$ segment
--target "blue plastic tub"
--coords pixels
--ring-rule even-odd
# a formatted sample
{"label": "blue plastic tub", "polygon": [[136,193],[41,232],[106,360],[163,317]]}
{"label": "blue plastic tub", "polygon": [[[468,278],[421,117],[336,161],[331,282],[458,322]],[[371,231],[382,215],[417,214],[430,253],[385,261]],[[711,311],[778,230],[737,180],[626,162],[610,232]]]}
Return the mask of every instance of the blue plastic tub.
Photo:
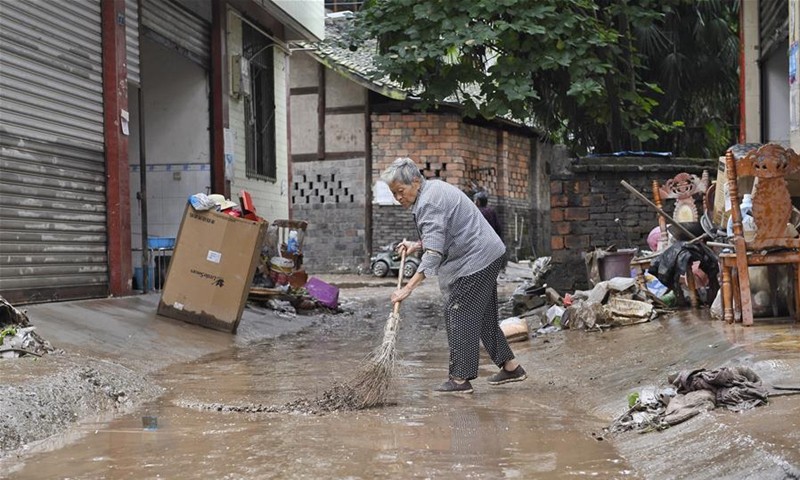
{"label": "blue plastic tub", "polygon": [[148,249],[174,249],[176,239],[173,237],[148,237]]}

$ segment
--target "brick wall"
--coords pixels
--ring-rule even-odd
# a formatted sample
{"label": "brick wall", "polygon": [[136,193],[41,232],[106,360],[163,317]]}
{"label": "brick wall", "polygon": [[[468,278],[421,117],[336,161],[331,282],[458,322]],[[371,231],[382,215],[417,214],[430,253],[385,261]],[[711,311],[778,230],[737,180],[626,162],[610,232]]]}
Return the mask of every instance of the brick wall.
{"label": "brick wall", "polygon": [[373,249],[377,252],[382,246],[405,239],[412,240],[418,240],[419,238],[410,211],[398,205],[375,205],[373,208],[373,234],[372,239]]}
{"label": "brick wall", "polygon": [[[384,169],[397,158],[407,156],[416,161],[427,178],[438,177],[468,192],[476,185],[484,188],[490,195],[489,205],[495,208],[501,221],[504,239],[512,255],[516,253],[524,257],[530,255],[532,240],[532,212],[536,207],[530,186],[531,163],[535,160],[532,154],[536,141],[529,136],[486,126],[467,123],[457,114],[437,113],[374,113],[371,118],[372,128],[373,178],[377,180]],[[396,221],[398,208],[376,208],[373,213],[373,248],[398,239],[393,233],[382,230],[382,224]],[[417,236],[412,224],[410,232]]]}
{"label": "brick wall", "polygon": [[[658,180],[662,182],[683,171],[700,175],[705,168],[714,179],[717,160],[703,160],[647,158],[596,158],[578,160],[565,171],[550,176],[550,209],[551,231],[550,243],[554,266],[554,270],[548,280],[551,286],[563,292],[589,288],[583,253],[598,247],[607,247],[613,245],[619,248],[636,247],[647,249],[646,237],[653,227],[658,225],[658,213],[623,187],[619,181],[625,180],[652,201],[652,180]],[[672,200],[663,205],[664,210],[671,214],[673,207]]]}

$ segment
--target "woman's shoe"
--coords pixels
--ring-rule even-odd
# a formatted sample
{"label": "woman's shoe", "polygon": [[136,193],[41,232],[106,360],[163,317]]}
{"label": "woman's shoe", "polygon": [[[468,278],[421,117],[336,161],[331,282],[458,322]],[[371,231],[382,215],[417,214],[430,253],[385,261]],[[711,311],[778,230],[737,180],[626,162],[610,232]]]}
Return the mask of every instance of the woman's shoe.
{"label": "woman's shoe", "polygon": [[463,394],[473,393],[473,388],[468,380],[460,384],[456,382],[452,379],[451,379],[438,386],[435,389],[436,392],[447,393],[465,393]]}
{"label": "woman's shoe", "polygon": [[499,385],[512,382],[524,381],[527,377],[525,370],[519,364],[516,369],[512,371],[508,371],[503,368],[496,374],[488,378],[488,383],[491,385]]}

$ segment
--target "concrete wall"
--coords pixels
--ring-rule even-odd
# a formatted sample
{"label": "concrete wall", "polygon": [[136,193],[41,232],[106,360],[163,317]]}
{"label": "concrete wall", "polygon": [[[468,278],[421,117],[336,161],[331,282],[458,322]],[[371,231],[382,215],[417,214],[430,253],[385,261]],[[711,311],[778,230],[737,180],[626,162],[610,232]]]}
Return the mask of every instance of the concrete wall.
{"label": "concrete wall", "polygon": [[357,268],[368,260],[368,253],[365,247],[366,232],[365,227],[366,203],[364,158],[342,160],[305,162],[293,164],[292,207],[294,219],[307,220],[309,224],[304,244],[304,266],[308,272],[355,272]]}
{"label": "concrete wall", "polygon": [[759,1],[745,1],[740,4],[741,11],[740,16],[741,22],[740,45],[741,57],[740,74],[743,84],[743,91],[741,96],[740,143],[761,143],[761,92],[760,69],[758,62],[759,50],[759,26],[758,21]]}
{"label": "concrete wall", "polygon": [[[234,172],[230,188],[232,200],[238,203],[239,191],[244,190],[249,191],[259,215],[270,222],[276,219],[285,219],[289,217],[289,191],[287,105],[288,61],[284,51],[274,47],[275,128],[276,150],[276,180],[268,180],[248,178],[246,171],[245,107],[243,99],[232,95],[228,97],[229,122],[235,145],[234,154]],[[228,23],[227,54],[229,58],[242,53],[242,21],[236,16],[230,13],[227,17]]]}
{"label": "concrete wall", "polygon": [[313,154],[317,153],[318,143],[318,112],[319,94],[318,90],[319,76],[319,69],[323,67],[307,53],[299,52],[292,55],[290,63],[290,86],[291,92],[290,107],[291,129],[291,154],[293,159],[298,155]]}
{"label": "concrete wall", "polygon": [[[298,53],[292,56],[291,71],[292,170],[291,199],[292,218],[309,222],[304,248],[304,266],[309,273],[324,272],[356,271],[358,267],[366,265],[369,257],[367,231],[368,199],[370,195],[366,164],[366,90],[323,66],[306,53]],[[320,128],[319,109],[325,110],[324,125]],[[320,137],[324,139],[323,148],[320,152]]]}
{"label": "concrete wall", "polygon": [[790,105],[787,100],[790,96],[790,87],[786,77],[789,69],[789,60],[787,55],[788,41],[782,43],[770,57],[761,64],[762,74],[763,96],[764,111],[763,118],[764,143],[773,142],[789,146],[790,116]]}
{"label": "concrete wall", "polygon": [[[132,247],[141,249],[141,210],[138,195],[141,189],[140,172],[140,137],[139,126],[140,110],[144,110],[147,170],[148,234],[154,236],[176,237],[188,196],[200,192],[205,193],[210,181],[209,87],[208,72],[179,53],[143,37],[141,45],[141,65],[145,76],[143,87],[144,106],[138,104],[138,89],[131,88],[129,98],[130,123],[129,156]],[[133,262],[138,265],[141,259],[134,254]]]}
{"label": "concrete wall", "polygon": [[[795,72],[794,78],[790,78],[789,95],[790,125],[790,147],[796,151],[800,151],[800,76]],[[796,66],[800,66],[800,29],[800,0],[789,0],[789,47],[790,45],[789,55]]]}

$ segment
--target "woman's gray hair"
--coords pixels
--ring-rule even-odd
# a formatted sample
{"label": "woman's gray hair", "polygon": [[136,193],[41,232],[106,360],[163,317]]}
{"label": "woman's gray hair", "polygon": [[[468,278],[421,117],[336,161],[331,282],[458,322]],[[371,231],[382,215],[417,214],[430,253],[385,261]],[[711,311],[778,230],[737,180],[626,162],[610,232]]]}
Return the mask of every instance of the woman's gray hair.
{"label": "woman's gray hair", "polygon": [[380,179],[388,184],[399,182],[406,185],[411,185],[414,179],[424,180],[424,178],[420,172],[419,168],[413,160],[407,157],[402,157],[397,159],[380,174]]}

